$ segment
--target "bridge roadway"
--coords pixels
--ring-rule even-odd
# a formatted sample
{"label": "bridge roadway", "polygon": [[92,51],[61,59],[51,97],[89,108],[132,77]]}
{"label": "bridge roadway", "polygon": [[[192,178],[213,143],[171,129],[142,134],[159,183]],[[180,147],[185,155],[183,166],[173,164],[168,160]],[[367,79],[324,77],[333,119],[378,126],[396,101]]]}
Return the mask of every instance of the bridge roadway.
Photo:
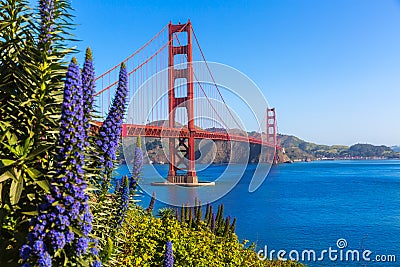
{"label": "bridge roadway", "polygon": [[[123,124],[122,129],[122,137],[129,137],[142,136],[160,138],[189,138],[190,133],[186,127],[182,128],[168,128],[161,126],[138,125],[136,124]],[[193,134],[195,139],[205,139],[220,140],[242,142],[257,144],[265,146],[274,147],[275,145],[271,143],[267,143],[266,140],[249,136],[245,136],[237,134],[230,134],[222,132],[214,132],[198,129],[191,133]]]}

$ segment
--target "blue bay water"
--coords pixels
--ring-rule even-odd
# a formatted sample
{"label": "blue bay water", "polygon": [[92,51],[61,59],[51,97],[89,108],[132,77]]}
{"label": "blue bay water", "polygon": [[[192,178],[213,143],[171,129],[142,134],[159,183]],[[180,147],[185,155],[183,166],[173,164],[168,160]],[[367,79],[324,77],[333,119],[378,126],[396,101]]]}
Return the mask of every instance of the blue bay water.
{"label": "blue bay water", "polygon": [[[252,193],[248,193],[248,186],[256,165],[248,165],[246,171],[237,185],[225,196],[213,203],[214,207],[223,202],[225,206],[225,215],[238,218],[236,232],[241,240],[245,239],[256,243],[259,250],[268,245],[268,254],[272,249],[277,251],[283,249],[288,253],[292,250],[302,251],[311,249],[316,251],[318,258],[320,252],[331,247],[338,250],[335,242],[342,237],[347,241],[348,246],[342,250],[372,250],[370,258],[375,260],[375,255],[396,255],[398,262],[384,263],[370,262],[330,261],[326,254],[323,262],[304,261],[309,266],[400,266],[400,161],[380,160],[378,161],[332,161],[286,164],[273,166],[267,178],[259,189]],[[201,180],[215,180],[225,169],[226,165],[212,165],[199,174]],[[166,175],[168,166],[164,165],[155,165],[161,175]],[[142,181],[152,180],[146,174],[151,166],[145,166]],[[142,205],[146,207],[151,199],[146,194],[141,200]],[[157,194],[170,194],[169,188],[157,189]],[[118,171],[122,174],[127,173],[128,169],[123,164]],[[166,205],[162,203],[156,203],[156,209]],[[185,196],[180,196],[183,202]]]}

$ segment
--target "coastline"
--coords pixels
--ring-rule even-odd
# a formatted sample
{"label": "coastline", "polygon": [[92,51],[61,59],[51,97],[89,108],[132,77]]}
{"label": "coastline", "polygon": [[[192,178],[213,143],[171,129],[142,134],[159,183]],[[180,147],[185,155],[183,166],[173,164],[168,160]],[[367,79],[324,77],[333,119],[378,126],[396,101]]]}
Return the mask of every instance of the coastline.
{"label": "coastline", "polygon": [[309,162],[328,161],[360,161],[379,160],[383,160],[381,161],[388,160],[400,160],[400,158],[396,158],[378,157],[347,157],[343,158],[327,158],[307,159],[297,159],[293,160],[290,162],[283,162],[278,164],[286,163],[290,163]]}

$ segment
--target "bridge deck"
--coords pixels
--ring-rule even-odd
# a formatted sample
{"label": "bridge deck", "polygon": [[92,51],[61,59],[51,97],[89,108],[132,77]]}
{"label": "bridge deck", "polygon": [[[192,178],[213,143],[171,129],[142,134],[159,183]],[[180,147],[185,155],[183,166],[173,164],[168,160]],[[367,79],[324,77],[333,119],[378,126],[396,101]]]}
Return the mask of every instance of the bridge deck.
{"label": "bridge deck", "polygon": [[[162,126],[136,125],[138,124],[124,124],[122,130],[122,137],[129,137],[142,136],[160,138],[189,138],[190,133],[187,128],[166,128]],[[253,144],[261,144],[259,145],[274,147],[275,145],[271,143],[267,143],[264,139],[258,138],[236,134],[230,134],[222,132],[214,132],[198,129],[193,133],[195,139],[204,139],[221,140],[230,141],[245,142]]]}

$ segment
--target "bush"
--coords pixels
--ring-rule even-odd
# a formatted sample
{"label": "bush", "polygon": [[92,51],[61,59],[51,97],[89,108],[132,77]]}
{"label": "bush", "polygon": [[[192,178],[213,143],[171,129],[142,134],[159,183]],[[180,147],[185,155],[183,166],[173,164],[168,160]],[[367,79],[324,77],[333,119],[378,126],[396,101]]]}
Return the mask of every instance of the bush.
{"label": "bush", "polygon": [[123,239],[117,259],[121,266],[162,266],[164,258],[165,245],[167,240],[171,241],[173,245],[175,267],[205,266],[209,267],[234,266],[303,266],[302,264],[294,262],[272,261],[262,261],[258,260],[256,253],[251,246],[246,246],[246,242],[240,242],[235,234],[224,237],[218,236],[211,231],[204,221],[200,221],[196,229],[193,228],[186,223],[181,223],[174,217],[166,216],[161,219],[152,216],[147,213],[141,207],[135,206],[128,213],[122,229],[118,234],[117,238]]}

